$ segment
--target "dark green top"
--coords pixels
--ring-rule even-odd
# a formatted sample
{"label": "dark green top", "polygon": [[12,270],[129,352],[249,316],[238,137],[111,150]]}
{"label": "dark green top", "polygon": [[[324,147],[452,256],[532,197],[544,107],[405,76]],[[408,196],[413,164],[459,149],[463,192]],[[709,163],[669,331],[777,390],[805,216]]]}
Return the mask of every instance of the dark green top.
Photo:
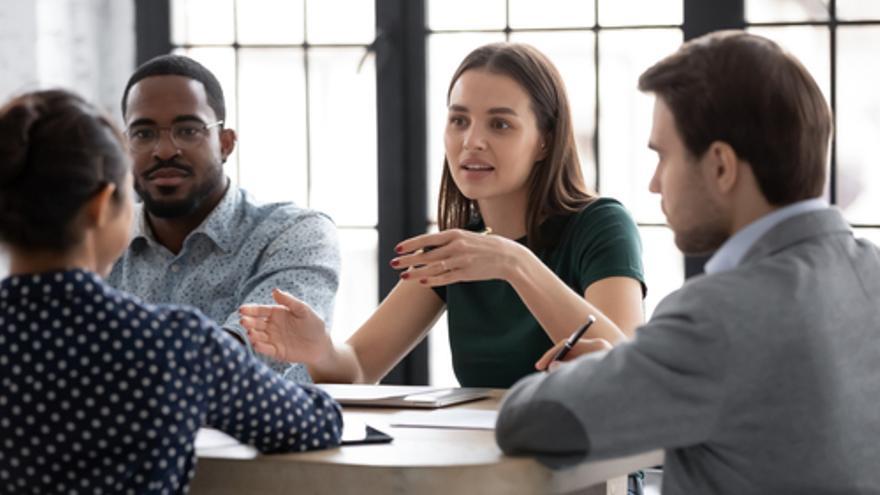
{"label": "dark green top", "polygon": [[[510,285],[500,280],[458,283],[438,288],[437,293],[447,302],[449,334],[454,370],[459,383],[463,386],[508,388],[521,378],[535,371],[534,364],[553,343]],[[591,283],[608,277],[619,276],[630,277],[639,281],[645,289],[641,257],[641,243],[636,225],[622,205],[614,199],[600,198],[576,214],[546,221],[542,231],[558,239],[553,248],[538,256],[565,284],[581,295]],[[526,238],[516,240],[525,245]]]}

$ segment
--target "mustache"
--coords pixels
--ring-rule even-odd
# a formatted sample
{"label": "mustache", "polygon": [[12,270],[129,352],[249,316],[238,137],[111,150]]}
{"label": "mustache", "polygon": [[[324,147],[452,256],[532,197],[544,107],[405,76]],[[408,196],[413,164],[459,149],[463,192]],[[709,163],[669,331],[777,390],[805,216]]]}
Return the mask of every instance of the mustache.
{"label": "mustache", "polygon": [[153,165],[140,175],[145,178],[150,176],[156,172],[162,169],[171,168],[179,170],[188,174],[193,174],[192,167],[185,165],[181,164],[174,160],[159,160]]}

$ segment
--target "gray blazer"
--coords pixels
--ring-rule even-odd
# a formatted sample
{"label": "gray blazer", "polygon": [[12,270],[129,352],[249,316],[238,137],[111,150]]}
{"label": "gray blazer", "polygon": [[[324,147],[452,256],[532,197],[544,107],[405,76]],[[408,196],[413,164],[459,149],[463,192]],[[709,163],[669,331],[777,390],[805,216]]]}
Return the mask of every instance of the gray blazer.
{"label": "gray blazer", "polygon": [[664,447],[664,494],[880,493],[880,267],[880,253],[874,244],[856,239],[838,211],[829,209],[802,214],[781,222],[757,241],[736,269],[693,279],[660,303],[651,321],[638,330],[636,339],[605,354],[584,356],[552,373],[533,374],[517,383],[505,398],[496,427],[497,444],[508,454],[536,454],[560,464],[625,455]]}

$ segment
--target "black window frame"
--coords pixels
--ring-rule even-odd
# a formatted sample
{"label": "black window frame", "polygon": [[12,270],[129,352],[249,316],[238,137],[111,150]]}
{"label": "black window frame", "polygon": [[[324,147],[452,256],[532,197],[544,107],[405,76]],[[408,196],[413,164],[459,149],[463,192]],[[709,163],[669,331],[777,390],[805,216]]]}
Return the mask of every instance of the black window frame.
{"label": "black window frame", "polygon": [[[385,297],[398,281],[397,273],[389,268],[388,263],[393,255],[393,247],[403,238],[424,232],[429,225],[426,101],[427,38],[432,32],[427,25],[427,0],[375,0],[376,24],[376,39],[370,47],[376,57],[378,184],[379,300]],[[831,109],[836,110],[836,32],[838,26],[871,24],[880,26],[880,22],[840,21],[836,15],[836,0],[829,0],[829,20],[823,21],[748,23],[745,17],[745,0],[683,0],[683,21],[681,27],[685,41],[719,29],[742,29],[753,27],[821,25],[830,28]],[[135,0],[137,59],[138,65],[156,55],[168,53],[173,49],[170,30],[170,0]],[[384,379],[382,383],[428,384],[428,344],[426,338]],[[831,204],[837,203],[837,164],[836,139],[832,143],[829,182]],[[706,257],[688,257],[685,261],[685,278],[701,273]],[[600,177],[598,125],[593,138],[597,184]],[[599,46],[597,41],[595,48],[597,124],[600,101],[598,97]],[[597,25],[593,29],[636,29],[640,26],[602,27]],[[880,225],[866,224],[853,227],[876,228]],[[508,24],[504,30],[508,36],[513,31]]]}

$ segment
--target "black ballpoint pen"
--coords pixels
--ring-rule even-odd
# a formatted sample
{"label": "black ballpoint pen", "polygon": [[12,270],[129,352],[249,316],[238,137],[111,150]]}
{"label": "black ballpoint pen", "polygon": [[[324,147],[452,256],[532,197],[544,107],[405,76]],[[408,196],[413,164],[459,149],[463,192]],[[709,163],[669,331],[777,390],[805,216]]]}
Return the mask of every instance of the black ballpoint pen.
{"label": "black ballpoint pen", "polygon": [[562,360],[587,330],[596,320],[593,315],[589,315],[587,322],[576,330],[566,341],[553,358],[550,363]]}

